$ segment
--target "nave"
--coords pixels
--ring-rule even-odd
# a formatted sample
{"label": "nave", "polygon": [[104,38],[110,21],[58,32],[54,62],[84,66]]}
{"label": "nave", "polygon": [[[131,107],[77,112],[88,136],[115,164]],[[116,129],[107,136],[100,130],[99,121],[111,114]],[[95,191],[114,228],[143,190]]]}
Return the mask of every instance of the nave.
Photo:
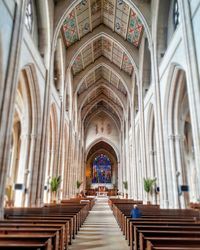
{"label": "nave", "polygon": [[[136,250],[149,249],[164,250],[185,250],[198,249],[200,198],[200,36],[199,28],[200,18],[200,0],[0,0],[0,244],[0,248],[57,250],[89,248],[130,248]],[[143,216],[135,221],[129,218],[134,204],[138,204]],[[108,197],[108,206],[106,201],[102,197]]]}
{"label": "nave", "polygon": [[76,238],[73,242],[71,247],[69,247],[69,250],[108,250],[129,250],[128,246],[116,221],[110,208],[108,204],[108,197],[103,197],[101,198],[97,198],[94,207],[93,207],[81,228]]}

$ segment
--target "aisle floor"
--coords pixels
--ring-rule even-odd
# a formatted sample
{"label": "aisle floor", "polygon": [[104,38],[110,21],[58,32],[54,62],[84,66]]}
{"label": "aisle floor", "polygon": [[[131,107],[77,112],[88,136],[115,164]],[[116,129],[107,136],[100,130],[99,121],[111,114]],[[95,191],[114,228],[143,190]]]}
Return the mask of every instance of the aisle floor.
{"label": "aisle floor", "polygon": [[118,225],[108,204],[108,199],[105,197],[100,197],[96,199],[96,203],[85,221],[72,244],[69,248],[71,250],[128,250],[129,248],[125,239]]}

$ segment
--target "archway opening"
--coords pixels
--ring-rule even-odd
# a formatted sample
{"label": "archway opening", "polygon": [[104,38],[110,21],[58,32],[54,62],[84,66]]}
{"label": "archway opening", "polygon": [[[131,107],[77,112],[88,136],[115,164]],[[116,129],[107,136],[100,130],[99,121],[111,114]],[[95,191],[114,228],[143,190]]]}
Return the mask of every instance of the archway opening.
{"label": "archway opening", "polygon": [[86,189],[88,194],[93,195],[95,194],[99,187],[105,187],[105,190],[107,190],[109,195],[116,195],[118,184],[118,162],[117,155],[115,151],[112,146],[107,143],[103,141],[101,141],[92,146],[93,147],[89,150],[86,161],[85,173]]}

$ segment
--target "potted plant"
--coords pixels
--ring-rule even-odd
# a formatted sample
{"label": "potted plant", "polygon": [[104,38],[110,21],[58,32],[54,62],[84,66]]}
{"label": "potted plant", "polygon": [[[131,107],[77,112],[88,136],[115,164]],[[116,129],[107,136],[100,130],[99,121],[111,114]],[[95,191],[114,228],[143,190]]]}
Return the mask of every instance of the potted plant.
{"label": "potted plant", "polygon": [[79,195],[80,190],[79,190],[81,185],[82,185],[83,182],[78,180],[76,181],[77,193],[77,198]]}
{"label": "potted plant", "polygon": [[127,181],[123,181],[124,188],[126,191],[125,197],[127,200],[128,196],[128,192],[127,194],[128,186],[128,182]]}
{"label": "potted plant", "polygon": [[14,205],[13,197],[14,193],[13,190],[12,185],[8,185],[6,188],[6,196],[7,198],[6,203],[6,207],[13,207]]}
{"label": "potted plant", "polygon": [[153,186],[156,182],[156,178],[152,179],[151,178],[147,178],[145,179],[144,177],[144,189],[147,193],[147,204],[150,204],[149,197],[150,194],[152,194],[152,190]]}
{"label": "potted plant", "polygon": [[61,176],[57,176],[59,177],[52,177],[50,181],[50,186],[52,197],[51,199],[53,203],[56,203],[57,197],[57,193],[61,183]]}

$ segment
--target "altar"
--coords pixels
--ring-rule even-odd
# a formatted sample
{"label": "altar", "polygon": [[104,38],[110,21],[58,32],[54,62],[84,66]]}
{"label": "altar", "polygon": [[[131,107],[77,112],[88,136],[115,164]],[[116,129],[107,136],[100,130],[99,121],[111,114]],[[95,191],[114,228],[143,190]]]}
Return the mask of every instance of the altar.
{"label": "altar", "polygon": [[111,183],[92,183],[91,185],[91,189],[99,189],[99,187],[105,187],[107,190],[112,189],[113,189],[113,184]]}
{"label": "altar", "polygon": [[104,186],[99,186],[98,188],[98,192],[97,190],[96,195],[97,197],[102,196],[107,196],[108,192],[106,192],[106,187]]}

